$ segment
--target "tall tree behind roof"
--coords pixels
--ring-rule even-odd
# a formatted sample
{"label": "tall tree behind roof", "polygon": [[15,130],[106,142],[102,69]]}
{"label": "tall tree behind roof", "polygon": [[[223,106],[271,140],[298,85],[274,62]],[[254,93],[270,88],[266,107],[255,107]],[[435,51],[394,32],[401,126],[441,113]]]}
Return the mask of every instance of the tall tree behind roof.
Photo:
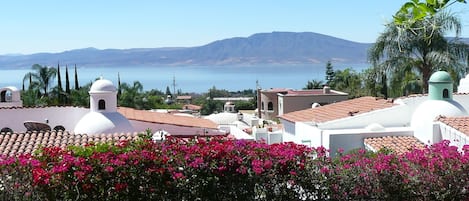
{"label": "tall tree behind roof", "polygon": [[75,90],[79,90],[80,89],[78,79],[77,71],[76,64],[75,65],[74,69],[75,75],[74,74],[75,80]]}

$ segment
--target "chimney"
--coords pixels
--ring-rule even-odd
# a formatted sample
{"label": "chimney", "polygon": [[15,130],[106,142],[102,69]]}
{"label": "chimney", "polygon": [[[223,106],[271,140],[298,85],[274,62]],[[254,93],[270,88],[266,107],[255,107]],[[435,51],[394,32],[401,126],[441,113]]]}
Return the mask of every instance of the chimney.
{"label": "chimney", "polygon": [[330,94],[330,87],[326,85],[323,87],[323,94]]}

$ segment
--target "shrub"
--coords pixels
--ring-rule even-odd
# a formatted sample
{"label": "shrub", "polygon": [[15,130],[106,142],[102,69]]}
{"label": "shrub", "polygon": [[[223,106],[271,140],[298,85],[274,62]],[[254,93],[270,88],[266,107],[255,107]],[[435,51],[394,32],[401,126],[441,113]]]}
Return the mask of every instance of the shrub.
{"label": "shrub", "polygon": [[327,150],[321,147],[314,149],[292,143],[270,144],[239,140],[227,140],[219,138],[202,138],[186,140],[169,138],[160,144],[146,139],[135,141],[122,141],[114,143],[92,144],[82,147],[71,147],[64,149],[53,147],[43,148],[34,155],[23,155],[16,157],[0,157],[0,198],[4,200],[464,200],[469,198],[469,145],[461,152],[445,141],[422,150],[415,150],[402,155],[385,152],[373,153],[360,150],[332,158],[328,156]]}

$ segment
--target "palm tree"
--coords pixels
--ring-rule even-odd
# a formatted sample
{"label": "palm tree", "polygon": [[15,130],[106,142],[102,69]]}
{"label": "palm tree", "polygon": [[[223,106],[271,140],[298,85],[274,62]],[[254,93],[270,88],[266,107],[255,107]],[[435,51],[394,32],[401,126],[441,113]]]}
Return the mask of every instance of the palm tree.
{"label": "palm tree", "polygon": [[46,96],[48,95],[48,90],[54,78],[56,77],[57,73],[57,69],[45,66],[37,65],[39,64],[34,64],[32,67],[33,72],[26,74],[25,79],[31,77],[33,82],[37,83],[37,84],[43,91],[43,95]]}
{"label": "palm tree", "polygon": [[135,108],[139,107],[139,103],[141,98],[142,98],[143,85],[138,81],[134,81],[132,86],[126,83],[122,83],[121,85],[122,93],[120,97],[119,98],[119,105],[122,106],[131,107]]}
{"label": "palm tree", "polygon": [[[446,12],[440,12],[430,17],[414,23],[412,29],[403,29],[394,23],[387,24],[384,32],[379,36],[374,45],[370,48],[368,57],[374,66],[385,68],[382,72],[387,74],[392,77],[394,72],[401,68],[408,69],[407,71],[415,70],[421,77],[423,92],[428,92],[428,81],[432,73],[438,70],[445,70],[454,71],[461,74],[464,65],[461,61],[465,58],[468,52],[467,45],[461,43],[457,40],[461,30],[461,23],[459,19],[450,13]],[[456,36],[454,40],[450,40],[443,35],[450,31],[454,31]]]}
{"label": "palm tree", "polygon": [[318,89],[322,88],[323,82],[324,81],[319,80],[315,80],[313,79],[312,81],[308,81],[306,85],[303,89]]}

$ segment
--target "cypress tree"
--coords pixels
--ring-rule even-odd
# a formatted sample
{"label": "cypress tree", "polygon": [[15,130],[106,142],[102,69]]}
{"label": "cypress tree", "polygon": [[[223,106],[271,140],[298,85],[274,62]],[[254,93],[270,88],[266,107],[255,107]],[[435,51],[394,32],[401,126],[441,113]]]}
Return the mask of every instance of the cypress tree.
{"label": "cypress tree", "polygon": [[62,91],[62,85],[60,71],[60,66],[58,62],[57,71],[58,87],[58,89],[59,95]]}
{"label": "cypress tree", "polygon": [[69,79],[68,66],[66,65],[66,87],[65,91],[67,95],[70,95],[70,84]]}
{"label": "cypress tree", "polygon": [[79,87],[78,78],[76,65],[75,63],[75,69],[74,67],[75,75],[75,90],[79,90]]}
{"label": "cypress tree", "polygon": [[335,77],[335,72],[332,65],[330,61],[328,61],[326,65],[326,84],[330,86],[331,86],[332,83]]}
{"label": "cypress tree", "polygon": [[60,71],[60,66],[58,62],[57,68],[57,72],[58,86],[58,90],[57,95],[59,104],[60,104],[64,103],[63,99],[62,90],[63,92],[62,85]]}
{"label": "cypress tree", "polygon": [[120,97],[122,92],[121,91],[121,84],[120,75],[118,71],[118,94],[117,92],[118,99]]}
{"label": "cypress tree", "polygon": [[29,89],[32,89],[32,75],[33,74],[29,73]]}

